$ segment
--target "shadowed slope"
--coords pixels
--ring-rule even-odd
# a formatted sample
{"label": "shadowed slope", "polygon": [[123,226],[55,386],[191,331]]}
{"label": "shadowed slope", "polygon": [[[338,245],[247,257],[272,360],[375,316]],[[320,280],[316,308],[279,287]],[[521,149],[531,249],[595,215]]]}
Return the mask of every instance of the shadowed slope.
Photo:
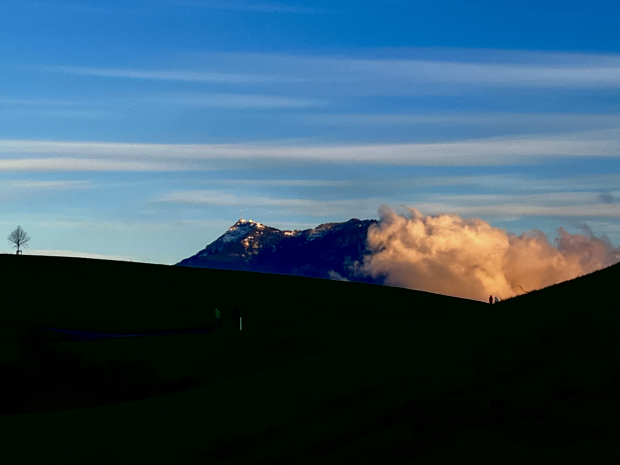
{"label": "shadowed slope", "polygon": [[8,321],[69,329],[116,332],[147,331],[199,328],[212,325],[216,306],[221,310],[223,323],[229,322],[233,306],[240,306],[247,331],[276,325],[291,326],[320,320],[341,321],[348,319],[373,320],[415,321],[478,308],[482,303],[447,296],[384,286],[248,272],[204,269],[77,258],[0,255],[0,268],[4,285],[10,290],[3,318]]}
{"label": "shadowed slope", "polygon": [[550,308],[565,307],[576,308],[605,307],[610,309],[617,308],[620,303],[617,294],[617,287],[620,282],[620,263],[616,264],[583,276],[538,290],[527,290],[526,294],[506,300],[504,304],[516,305],[526,308],[535,302],[537,306],[547,306]]}
{"label": "shadowed slope", "polygon": [[[68,343],[57,342],[91,360],[123,360],[145,366],[163,380],[198,379],[199,387],[179,393],[91,409],[0,417],[0,429],[6,430],[4,456],[32,463],[56,457],[66,463],[80,463],[95,450],[103,463],[311,463],[512,463],[517,464],[616,463],[619,459],[620,378],[613,368],[620,357],[619,316],[616,298],[601,292],[616,283],[620,267],[616,265],[587,276],[493,305],[386,287],[268,275],[203,271],[220,284],[228,282],[222,276],[236,276],[252,290],[272,296],[268,305],[241,291],[232,300],[242,303],[252,325],[240,332],[230,327],[204,334]],[[102,324],[113,324],[122,313],[114,310]],[[62,318],[78,320],[70,311]]]}

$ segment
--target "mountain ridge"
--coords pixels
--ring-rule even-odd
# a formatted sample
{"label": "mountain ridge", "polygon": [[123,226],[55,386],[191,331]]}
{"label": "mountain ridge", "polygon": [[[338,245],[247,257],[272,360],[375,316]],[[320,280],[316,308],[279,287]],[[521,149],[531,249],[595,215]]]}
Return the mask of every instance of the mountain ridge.
{"label": "mountain ridge", "polygon": [[314,228],[303,230],[281,230],[250,220],[240,219],[223,234],[196,254],[178,262],[175,266],[180,266],[262,272],[320,278],[346,280],[378,284],[383,284],[383,277],[373,278],[361,272],[365,255],[370,254],[366,241],[368,228],[378,222],[374,220],[362,220],[352,218],[345,222],[322,223]]}

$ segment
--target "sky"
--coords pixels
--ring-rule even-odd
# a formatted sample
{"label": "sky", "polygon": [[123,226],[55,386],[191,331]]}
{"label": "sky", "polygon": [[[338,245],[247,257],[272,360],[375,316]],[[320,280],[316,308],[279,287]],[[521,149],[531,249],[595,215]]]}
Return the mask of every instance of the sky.
{"label": "sky", "polygon": [[[479,219],[512,235],[539,229],[552,240],[561,230],[576,234],[583,230],[620,246],[620,5],[619,1],[396,1],[241,1],[163,0],[135,1],[3,0],[0,4],[0,228],[7,235],[19,225],[32,237],[24,254],[84,256],[172,265],[196,253],[225,232],[241,216],[281,229],[307,229],[326,222],[379,218],[382,204],[404,215],[413,208],[425,215],[447,214]],[[3,241],[0,253],[13,253],[10,242]]]}

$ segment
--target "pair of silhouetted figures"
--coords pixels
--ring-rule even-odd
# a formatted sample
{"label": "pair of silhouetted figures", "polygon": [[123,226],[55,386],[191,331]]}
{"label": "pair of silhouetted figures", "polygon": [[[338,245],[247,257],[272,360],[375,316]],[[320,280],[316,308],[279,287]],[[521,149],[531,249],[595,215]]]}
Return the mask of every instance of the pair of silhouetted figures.
{"label": "pair of silhouetted figures", "polygon": [[498,303],[499,301],[498,297],[496,295],[494,299],[492,295],[490,295],[489,298],[489,304]]}

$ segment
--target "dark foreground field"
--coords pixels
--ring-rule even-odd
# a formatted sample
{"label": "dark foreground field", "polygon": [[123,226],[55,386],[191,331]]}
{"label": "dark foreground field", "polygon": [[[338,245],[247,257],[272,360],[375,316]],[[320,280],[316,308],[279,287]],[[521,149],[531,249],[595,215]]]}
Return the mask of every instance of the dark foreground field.
{"label": "dark foreground field", "polygon": [[[207,463],[211,464],[402,463],[616,463],[620,461],[620,309],[616,293],[620,278],[620,265],[568,282],[493,305],[408,290],[361,284],[271,275],[79,259],[0,255],[4,295],[0,309],[0,463]],[[222,325],[207,333],[105,339],[76,342],[36,326],[119,333],[212,328],[214,307],[222,311]],[[230,315],[235,304],[242,309],[243,331],[239,331]]]}

